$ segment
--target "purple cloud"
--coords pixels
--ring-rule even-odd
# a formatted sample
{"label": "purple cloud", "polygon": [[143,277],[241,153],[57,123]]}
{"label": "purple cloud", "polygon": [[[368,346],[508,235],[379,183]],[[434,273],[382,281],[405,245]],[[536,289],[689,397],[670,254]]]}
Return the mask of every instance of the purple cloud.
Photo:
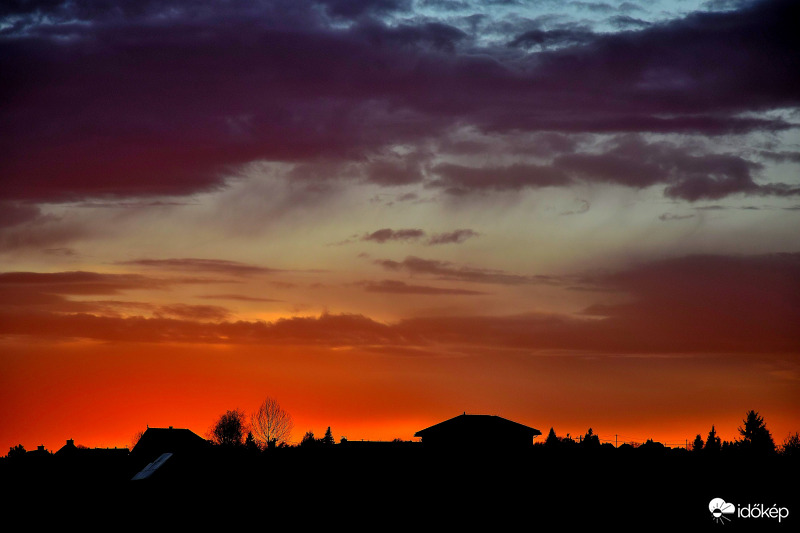
{"label": "purple cloud", "polygon": [[448,244],[457,243],[461,243],[468,239],[479,235],[480,234],[470,229],[459,229],[454,231],[450,232],[436,234],[430,237],[427,244],[432,245]]}
{"label": "purple cloud", "polygon": [[281,271],[279,270],[234,261],[214,259],[190,258],[175,258],[171,259],[141,259],[118,262],[118,264],[156,268],[168,270],[203,272],[210,272],[241,276],[257,274],[269,274]]}
{"label": "purple cloud", "polygon": [[509,273],[502,270],[457,266],[445,261],[431,260],[410,256],[400,262],[389,260],[376,260],[375,263],[387,270],[394,271],[405,271],[412,275],[432,276],[436,279],[461,281],[479,283],[515,285],[519,284],[542,283],[561,283],[561,280],[555,277],[542,275],[521,275]]}
{"label": "purple cloud", "polygon": [[388,241],[403,241],[416,240],[425,235],[424,231],[419,229],[407,229],[393,230],[388,228],[384,228],[362,237],[361,241],[373,241],[379,243],[384,243]]}
{"label": "purple cloud", "polygon": [[[711,135],[784,130],[795,125],[762,113],[800,105],[800,38],[793,22],[800,17],[800,7],[792,0],[752,1],[735,10],[697,13],[636,31],[590,35],[578,29],[530,30],[510,39],[509,43],[559,45],[544,52],[487,46],[446,22],[408,16],[399,24],[384,24],[378,15],[396,12],[410,14],[410,2],[386,0],[337,1],[277,0],[256,3],[176,2],[165,0],[123,4],[112,9],[107,2],[19,2],[4,6],[0,59],[1,83],[0,135],[7,140],[0,166],[3,199],[42,201],[71,201],[102,197],[175,196],[217,190],[246,163],[259,160],[311,163],[316,161],[365,163],[397,146],[419,147],[424,139],[443,139],[457,127],[468,126],[485,133],[679,133]],[[433,167],[433,185],[455,193],[570,185],[572,173],[633,186],[664,179],[664,172],[685,173],[669,183],[668,195],[682,199],[717,198],[738,192],[771,195],[795,194],[795,186],[752,187],[752,163],[719,160],[719,154],[696,154],[680,168],[665,168],[656,161],[642,161],[638,170],[620,154],[564,153],[556,165],[537,163],[477,168],[442,163]],[[366,167],[367,179],[381,185],[417,183],[425,177],[423,165],[388,159]],[[330,18],[347,17],[353,22],[343,25]]]}

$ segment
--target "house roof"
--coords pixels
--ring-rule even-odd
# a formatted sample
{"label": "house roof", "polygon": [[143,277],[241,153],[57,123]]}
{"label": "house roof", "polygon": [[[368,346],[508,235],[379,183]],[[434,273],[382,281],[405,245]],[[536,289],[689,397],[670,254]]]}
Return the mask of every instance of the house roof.
{"label": "house roof", "polygon": [[204,449],[210,445],[207,441],[190,430],[170,427],[168,428],[147,428],[131,452],[135,456],[157,456],[167,452],[173,453],[185,451],[195,451]]}
{"label": "house roof", "polygon": [[53,455],[60,457],[74,457],[78,456],[107,457],[115,456],[120,457],[129,455],[129,448],[90,448],[75,446],[74,440],[70,439]]}
{"label": "house roof", "polygon": [[465,414],[465,413],[416,432],[414,436],[423,438],[432,436],[445,435],[459,436],[460,435],[473,437],[477,434],[488,436],[498,433],[502,434],[515,433],[527,435],[531,438],[541,434],[540,430],[494,415]]}

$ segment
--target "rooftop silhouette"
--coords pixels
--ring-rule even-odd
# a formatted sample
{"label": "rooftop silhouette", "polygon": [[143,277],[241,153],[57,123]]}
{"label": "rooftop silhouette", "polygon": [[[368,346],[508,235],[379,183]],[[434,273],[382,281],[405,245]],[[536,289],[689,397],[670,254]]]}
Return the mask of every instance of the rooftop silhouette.
{"label": "rooftop silhouette", "polygon": [[90,502],[106,514],[119,516],[167,506],[173,515],[197,517],[197,525],[203,526],[202,511],[229,507],[256,509],[269,503],[270,509],[314,509],[357,525],[375,525],[376,516],[391,517],[392,523],[412,525],[433,520],[446,527],[465,527],[488,522],[497,528],[511,527],[537,516],[561,517],[572,526],[592,526],[609,522],[622,526],[640,526],[656,518],[662,524],[702,527],[710,523],[709,500],[722,497],[728,502],[761,501],[770,505],[797,500],[797,488],[776,483],[776,473],[797,473],[800,462],[797,454],[766,452],[728,442],[713,450],[672,448],[651,440],[641,446],[600,444],[593,438],[559,438],[552,429],[545,442],[532,443],[541,431],[499,416],[462,414],[415,432],[419,441],[378,442],[317,439],[315,445],[278,446],[216,445],[186,428],[147,428],[132,450],[77,447],[72,439],[54,454],[41,447],[29,453],[17,446],[0,463],[0,482],[15,494],[45,494],[59,487],[58,503],[73,512]]}
{"label": "rooftop silhouette", "polygon": [[416,432],[414,436],[422,439],[422,443],[427,446],[446,447],[497,447],[520,448],[532,446],[534,437],[541,435],[540,430],[494,415],[469,414],[465,413]]}

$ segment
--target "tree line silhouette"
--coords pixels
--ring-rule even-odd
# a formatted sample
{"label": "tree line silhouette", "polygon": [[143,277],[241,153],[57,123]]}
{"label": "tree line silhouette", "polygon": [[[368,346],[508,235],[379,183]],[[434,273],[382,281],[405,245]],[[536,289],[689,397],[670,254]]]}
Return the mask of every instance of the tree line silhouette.
{"label": "tree line silhouette", "polygon": [[[751,410],[746,413],[741,425],[737,429],[741,439],[731,441],[722,441],[713,424],[705,439],[698,433],[687,450],[696,455],[707,456],[744,454],[760,456],[779,455],[797,457],[800,453],[800,433],[796,432],[786,437],[781,445],[776,445],[771,433],[767,428],[764,418],[756,410]],[[634,448],[651,449],[670,449],[663,444],[651,439],[640,445],[624,443],[618,446],[608,443],[601,443],[599,438],[591,428],[576,440],[570,437],[558,437],[552,427],[544,442],[534,445],[553,450],[586,449],[630,449]],[[683,447],[677,449],[684,452]]]}
{"label": "tree line silhouette", "polygon": [[[317,438],[312,430],[306,431],[297,445],[290,442],[294,424],[292,416],[273,398],[267,397],[251,416],[239,408],[224,411],[206,432],[207,441],[222,449],[241,449],[253,452],[263,452],[278,448],[318,449],[332,446],[336,443],[329,425],[322,437]],[[712,426],[705,439],[698,433],[688,449],[676,448],[679,452],[690,451],[695,455],[712,456],[719,454],[778,455],[790,457],[800,457],[800,431],[786,437],[781,445],[776,445],[763,417],[756,410],[749,410],[738,429],[741,439],[723,442],[717,434],[715,425]],[[570,436],[559,437],[552,426],[545,440],[532,444],[532,449],[555,451],[614,449],[673,450],[663,444],[651,439],[640,445],[624,443],[618,446],[608,443],[601,443],[599,436],[590,428],[576,440]],[[27,452],[21,443],[10,448],[6,456],[0,459],[13,460],[23,457]],[[144,431],[135,433],[130,447],[134,449]],[[397,444],[418,444],[397,438],[391,442]],[[339,444],[348,444],[346,437],[341,437]],[[49,453],[40,446],[38,452]],[[488,441],[492,436],[482,436]],[[76,447],[86,449],[85,445]]]}
{"label": "tree line silhouette", "polygon": [[[132,451],[93,449],[71,445],[53,454],[41,448],[27,453],[21,444],[11,448],[6,457],[0,458],[0,485],[20,495],[43,493],[42,489],[67,488],[56,495],[69,509],[82,508],[89,500],[118,515],[132,516],[131,509],[167,509],[182,518],[197,515],[196,509],[255,508],[266,506],[274,512],[299,507],[337,516],[349,523],[374,527],[376,515],[386,515],[415,526],[435,516],[441,526],[472,526],[484,519],[500,530],[541,514],[569,518],[569,523],[590,526],[604,523],[637,526],[657,518],[661,524],[689,525],[710,523],[708,501],[719,496],[729,501],[782,503],[788,496],[775,476],[793,475],[800,463],[800,437],[796,433],[777,446],[761,414],[749,410],[739,428],[739,440],[723,443],[713,425],[705,439],[698,435],[691,447],[672,448],[651,440],[640,445],[603,443],[592,428],[577,438],[559,437],[552,427],[545,438],[524,448],[495,446],[426,447],[424,442],[396,440],[389,442],[335,440],[330,425],[320,438],[309,429],[298,442],[291,442],[292,417],[269,397],[251,416],[239,409],[226,410],[213,422],[203,438],[186,429],[150,428],[135,436]],[[166,449],[148,450],[148,435],[192,437],[193,450]],[[487,443],[498,436],[481,435]],[[141,475],[150,468],[155,471],[150,477]]]}

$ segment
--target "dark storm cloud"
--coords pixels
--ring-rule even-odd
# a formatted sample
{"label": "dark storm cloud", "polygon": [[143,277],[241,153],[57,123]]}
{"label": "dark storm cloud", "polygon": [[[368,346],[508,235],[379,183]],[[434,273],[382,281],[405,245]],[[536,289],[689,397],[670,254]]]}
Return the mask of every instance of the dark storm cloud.
{"label": "dark storm cloud", "polygon": [[[440,138],[454,127],[467,125],[488,133],[549,131],[565,133],[642,132],[719,134],[791,128],[781,119],[751,116],[762,111],[797,106],[800,101],[800,39],[794,23],[800,16],[800,4],[785,0],[756,2],[734,11],[698,14],[638,31],[602,35],[545,33],[509,36],[510,43],[560,44],[556,50],[529,53],[482,46],[459,29],[444,22],[407,16],[400,25],[383,23],[378,15],[407,12],[407,1],[324,2],[276,0],[255,3],[179,2],[97,2],[5,2],[0,37],[0,99],[0,135],[6,140],[0,168],[3,198],[42,201],[80,200],[91,197],[131,197],[182,195],[217,189],[245,163],[260,160],[301,162],[326,161],[363,161],[396,145],[417,145],[425,138]],[[691,199],[754,191],[743,171],[728,167],[722,174],[704,173],[703,164],[718,169],[721,162],[705,161],[689,179],[670,183],[669,196]],[[518,169],[494,169],[498,184],[441,166],[437,169],[442,185],[458,193],[465,178],[489,190],[572,183],[553,168],[533,168],[533,177],[516,174]],[[402,170],[399,166],[370,171],[370,178],[383,185],[419,181],[418,165]],[[759,194],[793,194],[791,186],[756,189]],[[342,25],[330,18],[349,17],[354,22]],[[577,171],[580,160],[561,161]]]}

